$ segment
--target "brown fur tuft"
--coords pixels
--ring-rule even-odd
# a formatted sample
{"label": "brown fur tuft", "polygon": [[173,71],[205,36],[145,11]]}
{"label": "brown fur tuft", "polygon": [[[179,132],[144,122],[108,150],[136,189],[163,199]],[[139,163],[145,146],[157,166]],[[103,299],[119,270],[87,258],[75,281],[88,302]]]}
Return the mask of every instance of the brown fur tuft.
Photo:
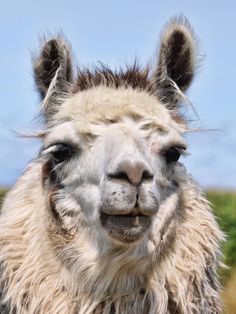
{"label": "brown fur tuft", "polygon": [[113,71],[107,66],[101,63],[99,66],[95,66],[91,68],[83,69],[78,69],[78,76],[76,84],[73,90],[74,93],[85,90],[102,85],[108,87],[118,88],[121,87],[130,87],[134,89],[143,90],[153,93],[152,86],[149,76],[150,71],[149,67],[142,68],[136,61],[132,66],[127,66],[126,69],[118,71]]}

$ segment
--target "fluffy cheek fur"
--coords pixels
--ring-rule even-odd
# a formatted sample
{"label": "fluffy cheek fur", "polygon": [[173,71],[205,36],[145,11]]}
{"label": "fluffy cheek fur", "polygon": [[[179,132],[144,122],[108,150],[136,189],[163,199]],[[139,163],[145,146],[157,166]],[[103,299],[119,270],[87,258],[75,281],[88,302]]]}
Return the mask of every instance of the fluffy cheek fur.
{"label": "fluffy cheek fur", "polygon": [[53,187],[46,192],[47,205],[49,212],[53,219],[55,224],[66,232],[72,234],[74,234],[81,231],[81,227],[91,228],[91,225],[98,224],[99,222],[99,212],[100,192],[98,187],[88,184],[75,188],[77,189],[65,188],[67,187],[61,188]]}

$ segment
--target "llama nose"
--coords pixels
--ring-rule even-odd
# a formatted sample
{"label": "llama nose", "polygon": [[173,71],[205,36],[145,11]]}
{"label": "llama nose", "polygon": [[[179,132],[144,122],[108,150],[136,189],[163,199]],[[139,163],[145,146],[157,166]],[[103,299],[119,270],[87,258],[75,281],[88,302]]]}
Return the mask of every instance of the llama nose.
{"label": "llama nose", "polygon": [[119,164],[119,165],[118,169],[113,173],[109,174],[109,177],[113,179],[123,180],[128,182],[132,184],[133,185],[137,186],[144,182],[145,181],[150,181],[153,179],[153,175],[144,163],[139,161],[135,162],[132,162],[128,160],[126,160]]}

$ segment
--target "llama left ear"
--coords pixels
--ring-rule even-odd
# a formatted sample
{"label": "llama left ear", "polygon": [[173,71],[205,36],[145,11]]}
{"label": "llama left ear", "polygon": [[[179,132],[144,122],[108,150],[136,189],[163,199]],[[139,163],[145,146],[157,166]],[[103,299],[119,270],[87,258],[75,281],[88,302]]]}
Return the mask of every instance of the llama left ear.
{"label": "llama left ear", "polygon": [[64,96],[69,93],[71,84],[73,80],[73,72],[70,49],[64,38],[61,36],[56,37],[44,42],[43,46],[40,53],[34,60],[34,72],[35,82],[41,97],[42,101],[43,111],[46,122],[50,120],[57,111],[58,107],[62,101]]}
{"label": "llama left ear", "polygon": [[190,25],[186,18],[182,18],[178,19],[173,19],[164,31],[161,37],[161,43],[160,47],[158,65],[152,79],[159,98],[162,102],[164,102],[169,109],[173,109],[177,107],[182,95],[181,94],[185,92],[192,82],[194,76],[196,65],[196,45],[193,32],[191,29]]}

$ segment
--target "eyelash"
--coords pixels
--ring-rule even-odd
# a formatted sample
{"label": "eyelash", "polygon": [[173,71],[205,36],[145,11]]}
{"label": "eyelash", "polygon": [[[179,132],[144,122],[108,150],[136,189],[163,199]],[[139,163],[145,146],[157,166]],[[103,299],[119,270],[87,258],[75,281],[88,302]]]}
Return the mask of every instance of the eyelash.
{"label": "eyelash", "polygon": [[59,164],[65,161],[70,159],[75,153],[75,149],[72,145],[65,143],[55,143],[43,151],[43,154],[48,154],[50,153],[55,164]]}
{"label": "eyelash", "polygon": [[185,154],[185,147],[177,146],[172,146],[174,147],[169,147],[169,148],[164,150],[162,153],[165,159],[167,164],[169,164],[177,162],[181,156]]}

